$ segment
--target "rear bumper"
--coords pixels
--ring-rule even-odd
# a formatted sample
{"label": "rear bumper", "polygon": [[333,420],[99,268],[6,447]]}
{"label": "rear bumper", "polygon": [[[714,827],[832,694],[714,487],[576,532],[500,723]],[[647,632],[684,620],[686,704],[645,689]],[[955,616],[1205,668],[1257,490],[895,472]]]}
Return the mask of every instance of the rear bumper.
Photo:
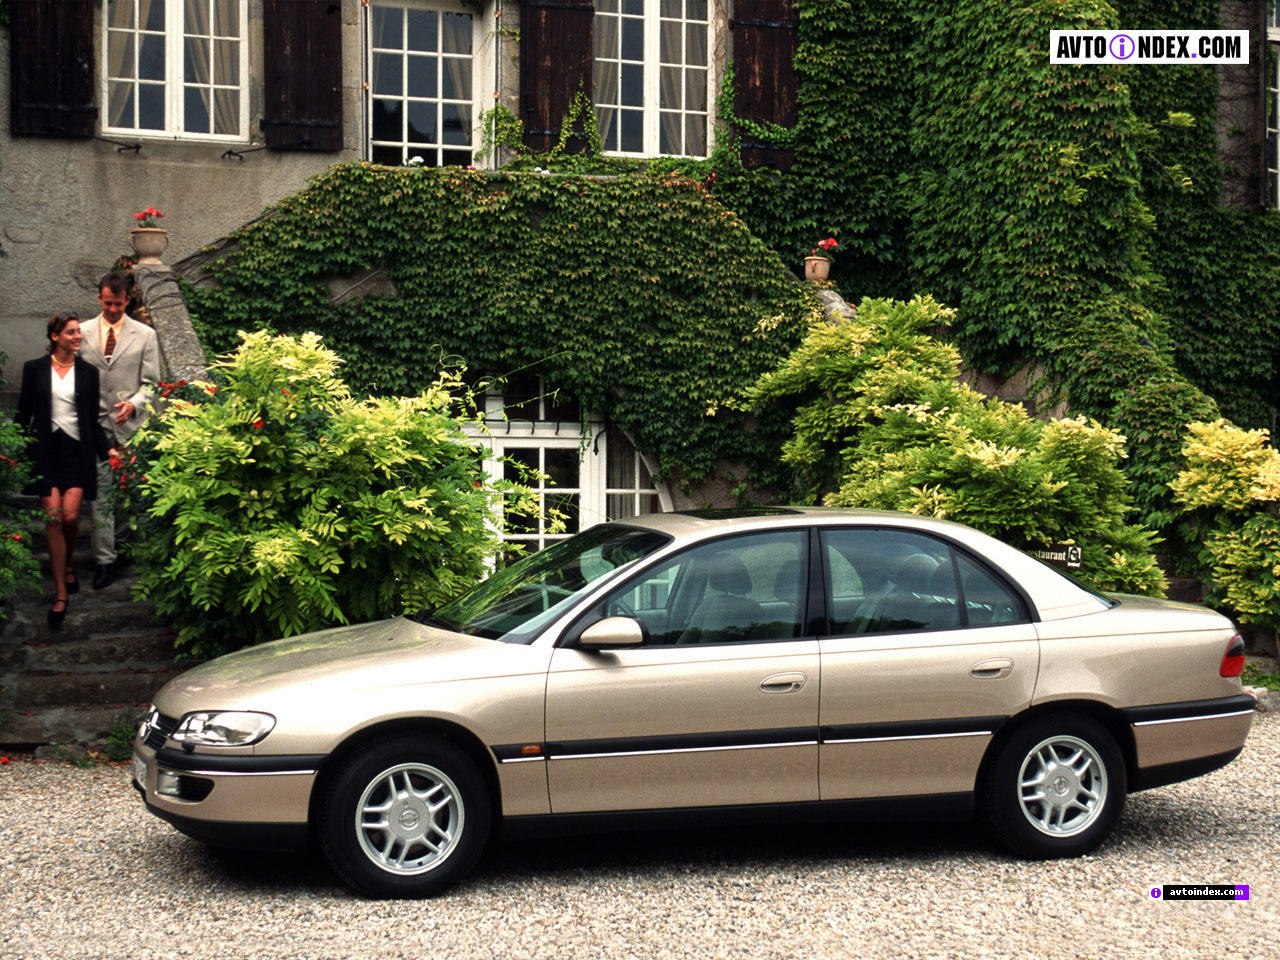
{"label": "rear bumper", "polygon": [[1215,699],[1151,705],[1126,709],[1122,713],[1131,725],[1137,756],[1137,774],[1132,779],[1130,790],[1141,790],[1193,778],[1223,767],[1240,754],[1253,721],[1255,701],[1248,694]]}

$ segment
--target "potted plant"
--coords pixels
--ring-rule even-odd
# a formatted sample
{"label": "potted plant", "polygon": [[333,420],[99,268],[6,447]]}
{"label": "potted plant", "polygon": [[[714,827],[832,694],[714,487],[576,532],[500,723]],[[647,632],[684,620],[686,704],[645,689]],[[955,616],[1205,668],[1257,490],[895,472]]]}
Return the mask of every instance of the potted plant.
{"label": "potted plant", "polygon": [[162,212],[151,206],[144,210],[134,213],[133,217],[139,222],[131,231],[130,240],[134,250],[138,255],[137,263],[144,266],[161,264],[160,255],[167,246],[167,230],[157,226],[157,220],[163,216]]}
{"label": "potted plant", "polygon": [[832,259],[830,254],[839,244],[833,236],[820,241],[817,245],[805,259],[805,279],[811,281],[824,280],[828,278]]}

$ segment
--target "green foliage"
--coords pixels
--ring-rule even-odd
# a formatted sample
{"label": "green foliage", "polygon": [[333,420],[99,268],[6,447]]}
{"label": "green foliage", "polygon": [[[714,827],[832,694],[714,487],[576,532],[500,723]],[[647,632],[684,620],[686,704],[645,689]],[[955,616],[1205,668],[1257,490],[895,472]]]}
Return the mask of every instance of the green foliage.
{"label": "green foliage", "polygon": [[527,512],[530,504],[522,489],[505,483],[495,488],[486,483],[477,446],[466,438],[456,418],[468,416],[469,396],[452,376],[442,375],[414,397],[356,401],[337,374],[338,359],[313,333],[294,338],[259,332],[243,335],[240,348],[215,365],[224,385],[198,403],[179,399],[150,420],[123,461],[136,482],[123,481],[143,514],[138,550],[139,595],[155,605],[158,615],[179,629],[177,644],[200,656],[331,625],[386,617],[446,602],[478,580],[497,545],[489,519],[499,496],[507,496],[506,511]]}
{"label": "green foliage", "polygon": [[127,760],[132,756],[133,741],[137,733],[140,719],[131,710],[125,709],[116,714],[113,718],[107,736],[107,744],[106,755],[108,760],[119,762]]}
{"label": "green foliage", "polygon": [[[335,166],[236,235],[236,247],[211,267],[216,287],[187,289],[190,310],[206,345],[219,352],[231,348],[237,330],[263,327],[283,333],[318,332],[345,360],[346,379],[356,391],[409,396],[426,388],[435,376],[430,356],[461,356],[470,370],[494,374],[531,365],[592,412],[615,420],[667,473],[695,479],[711,473],[722,458],[749,463],[766,472],[777,460],[769,416],[754,433],[732,412],[710,414],[790,350],[819,304],[811,290],[789,278],[776,255],[700,185],[676,174],[628,176],[614,179],[437,169],[388,168],[358,163]],[[336,304],[325,282],[375,267],[384,269],[398,293]]]}
{"label": "green foliage", "polygon": [[[38,516],[36,512],[16,509],[13,498],[29,483],[31,471],[27,456],[27,438],[13,420],[9,410],[0,410],[0,520],[0,621],[6,620],[8,604],[3,601],[14,597],[21,588],[38,583],[39,569],[33,553],[33,531]],[[5,355],[0,352],[0,368],[5,363]],[[0,388],[6,383],[0,378]]]}
{"label": "green foliage", "polygon": [[1241,679],[1244,684],[1252,686],[1263,686],[1273,691],[1280,691],[1280,674],[1266,671],[1254,663],[1245,663]]}
{"label": "green foliage", "polygon": [[1170,484],[1200,546],[1199,560],[1208,573],[1208,601],[1232,610],[1241,620],[1280,630],[1280,453],[1268,445],[1269,435],[1265,430],[1245,431],[1221,420],[1191,424],[1184,451],[1185,467]]}
{"label": "green foliage", "polygon": [[1026,549],[1065,541],[1084,545],[1083,575],[1099,588],[1161,594],[1165,583],[1153,555],[1154,533],[1126,521],[1130,510],[1126,480],[1118,462],[1124,457],[1124,437],[1083,417],[1045,422],[1030,418],[1021,406],[987,399],[959,381],[959,354],[926,332],[951,320],[953,313],[926,296],[908,302],[863,299],[854,319],[817,322],[799,348],[746,393],[754,405],[798,402],[793,438],[784,446],[784,459],[798,471],[801,486],[829,505],[897,510],[957,520]]}

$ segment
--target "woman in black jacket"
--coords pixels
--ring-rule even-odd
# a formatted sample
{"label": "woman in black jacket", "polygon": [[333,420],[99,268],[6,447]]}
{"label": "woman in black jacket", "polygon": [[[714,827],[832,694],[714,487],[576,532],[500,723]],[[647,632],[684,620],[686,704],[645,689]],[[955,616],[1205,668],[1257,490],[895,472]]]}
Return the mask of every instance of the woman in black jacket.
{"label": "woman in black jacket", "polygon": [[59,313],[48,324],[49,354],[24,363],[16,421],[34,436],[27,450],[35,465],[36,478],[32,486],[45,513],[49,553],[56,596],[47,616],[51,627],[59,626],[66,614],[69,593],[78,591],[79,585],[70,563],[78,533],[79,512],[82,501],[96,498],[97,478],[95,458],[104,459],[115,452],[99,423],[99,375],[96,368],[76,355],[81,343],[79,320],[75,313]]}

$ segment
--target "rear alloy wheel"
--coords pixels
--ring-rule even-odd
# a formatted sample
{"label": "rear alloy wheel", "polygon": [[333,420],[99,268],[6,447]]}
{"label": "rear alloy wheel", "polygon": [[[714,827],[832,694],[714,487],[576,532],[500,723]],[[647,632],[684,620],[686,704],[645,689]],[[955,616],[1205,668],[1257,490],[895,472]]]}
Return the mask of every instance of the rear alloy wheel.
{"label": "rear alloy wheel", "polygon": [[1102,725],[1088,717],[1062,714],[1033,719],[1016,730],[1001,748],[987,774],[983,790],[984,811],[988,826],[999,841],[1021,856],[1033,859],[1079,856],[1099,846],[1112,830],[1122,810],[1126,790],[1125,765],[1115,741]]}
{"label": "rear alloy wheel", "polygon": [[354,888],[374,896],[413,897],[433,895],[456,882],[471,869],[484,847],[489,832],[490,806],[487,790],[475,766],[461,749],[446,740],[394,737],[361,751],[330,783],[320,805],[318,831],[322,850],[339,875]]}

